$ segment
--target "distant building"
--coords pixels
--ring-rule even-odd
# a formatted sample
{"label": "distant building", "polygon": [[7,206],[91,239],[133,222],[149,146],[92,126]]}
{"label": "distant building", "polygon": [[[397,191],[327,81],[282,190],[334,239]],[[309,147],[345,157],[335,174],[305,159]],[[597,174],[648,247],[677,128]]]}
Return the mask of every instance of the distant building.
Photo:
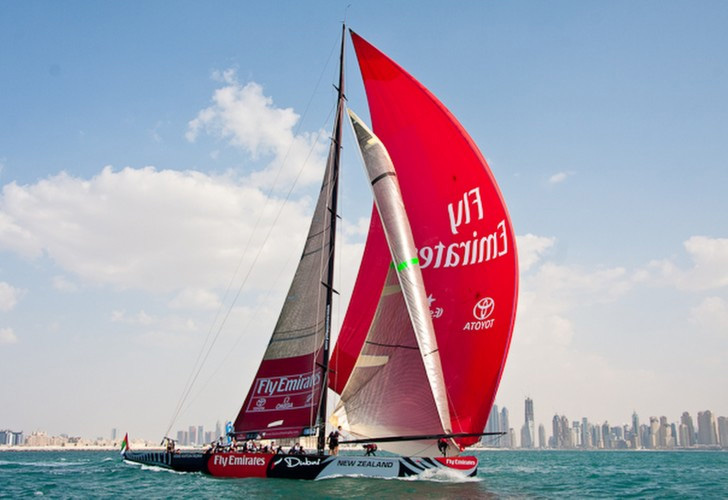
{"label": "distant building", "polygon": [[500,432],[500,418],[499,409],[497,405],[493,404],[490,411],[488,420],[486,424],[485,431],[488,432]]}
{"label": "distant building", "polygon": [[602,438],[603,448],[608,449],[612,449],[612,441],[610,431],[610,426],[606,420],[601,427],[601,434]]}
{"label": "distant building", "polygon": [[538,443],[539,448],[543,449],[546,448],[546,433],[543,424],[540,424],[538,428]]}
{"label": "distant building", "polygon": [[11,446],[19,446],[24,444],[23,435],[23,431],[17,432],[7,429],[5,430],[0,430],[0,445]]}
{"label": "distant building", "polygon": [[510,426],[509,419],[509,413],[507,408],[503,407],[501,410],[500,421],[500,426],[501,432],[506,432],[506,434],[502,440],[502,447],[507,448],[515,447],[515,434]]}
{"label": "distant building", "polygon": [[555,415],[552,419],[552,436],[549,443],[551,448],[559,449],[563,447],[563,434],[561,428],[561,421],[559,415]]}
{"label": "distant building", "polygon": [[718,436],[720,444],[723,448],[728,448],[728,418],[722,416],[717,419],[718,432]]}
{"label": "distant building", "polygon": [[675,448],[675,440],[672,425],[669,424],[666,417],[662,416],[660,419],[660,426],[658,432],[658,448]]}
{"label": "distant building", "polygon": [[632,418],[632,444],[633,448],[637,449],[642,448],[643,445],[641,437],[640,429],[639,418],[636,412],[637,411],[633,411]]}
{"label": "distant building", "polygon": [[706,410],[698,413],[698,436],[697,443],[703,445],[719,445],[718,440],[716,424],[716,419],[710,410]]}
{"label": "distant building", "polygon": [[515,432],[513,428],[510,428],[508,432],[508,447],[513,448],[517,447],[517,443],[516,436]]}
{"label": "distant building", "polygon": [[572,424],[571,431],[572,439],[572,443],[573,447],[577,447],[577,448],[581,447],[582,436],[581,427],[581,423],[578,421],[573,421]]}
{"label": "distant building", "polygon": [[684,442],[681,438],[681,442],[680,445],[684,447],[693,447],[696,443],[696,434],[695,429],[691,415],[686,411],[681,415],[681,426],[685,426],[684,433]]}
{"label": "distant building", "polygon": [[25,440],[25,445],[38,447],[49,446],[65,446],[68,441],[68,436],[48,436],[45,432],[37,431],[30,434]]}
{"label": "distant building", "polygon": [[[484,432],[491,433],[507,432],[507,429],[503,431],[501,424],[501,417],[498,406],[494,404],[491,409],[487,423]],[[481,437],[481,443],[486,446],[493,447],[504,447],[504,442],[507,438],[507,436],[490,435]]]}
{"label": "distant building", "polygon": [[525,399],[525,422],[521,431],[521,448],[533,448],[535,445],[535,428],[534,417],[533,402],[530,397]]}

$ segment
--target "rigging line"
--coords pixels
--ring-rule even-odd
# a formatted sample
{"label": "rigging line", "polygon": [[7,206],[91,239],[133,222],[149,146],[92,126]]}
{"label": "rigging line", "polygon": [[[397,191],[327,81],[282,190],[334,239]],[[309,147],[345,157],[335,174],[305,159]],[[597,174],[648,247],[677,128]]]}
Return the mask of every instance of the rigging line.
{"label": "rigging line", "polygon": [[[267,193],[263,208],[259,212],[254,227],[250,234],[233,275],[224,294],[223,298],[200,351],[194,364],[184,390],[165,435],[167,435],[174,424],[198,374],[204,365],[207,355],[203,359],[195,375],[192,375],[200,362],[201,355],[207,345],[234,282],[245,258],[265,212],[265,208],[268,206],[293,147],[294,141],[292,140],[280,165],[272,184]],[[275,219],[277,221],[299,179],[304,167],[307,163],[320,139],[324,128],[320,128],[315,140],[312,144],[307,156],[301,166],[296,177],[283,202]],[[335,46],[334,46],[323,69],[320,74],[315,87],[307,104],[301,119],[294,131],[293,138],[298,136],[315,94],[330,62]],[[247,273],[232,303],[233,306],[243,288],[257,259],[257,255]],[[230,309],[220,324],[218,332],[213,338],[208,349],[208,355],[229,315]],[[266,243],[270,234],[270,230],[264,240],[262,247]],[[326,124],[330,120],[331,110],[326,119]]]}
{"label": "rigging line", "polygon": [[[299,179],[312,153],[315,146],[323,133],[323,129],[321,127],[314,143],[297,174],[274,219],[269,226],[268,231],[239,287],[235,296],[230,304],[226,313],[222,320],[214,337],[203,358],[201,363],[196,372],[181,404],[180,407],[174,416],[174,421],[178,416],[182,406],[184,406],[187,398],[203,367],[229,316],[258,260],[273,230],[276,226],[277,222]],[[329,121],[331,114],[331,110],[326,119],[327,123]]]}
{"label": "rigging line", "polygon": [[[196,394],[191,397],[184,410],[188,410],[204,391],[233,354],[242,340],[245,338],[249,328],[255,316],[250,314],[241,331],[232,347],[227,351],[224,358],[217,365],[214,371],[200,387]],[[263,298],[262,303],[266,303],[272,294],[277,285],[281,280],[288,265],[295,256],[291,253],[284,265],[280,267],[279,272],[273,282],[273,286],[269,287]]]}

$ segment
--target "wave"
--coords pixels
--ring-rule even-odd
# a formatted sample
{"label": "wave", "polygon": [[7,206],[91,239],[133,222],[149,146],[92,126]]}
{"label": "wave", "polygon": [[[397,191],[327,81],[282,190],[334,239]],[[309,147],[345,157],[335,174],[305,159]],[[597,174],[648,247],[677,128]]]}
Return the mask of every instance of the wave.
{"label": "wave", "polygon": [[123,460],[125,464],[137,466],[142,470],[147,470],[157,472],[164,472],[168,473],[185,475],[191,473],[185,472],[177,471],[167,468],[153,465],[141,464],[127,460]]}
{"label": "wave", "polygon": [[448,469],[433,468],[412,476],[406,477],[381,477],[369,476],[365,474],[336,474],[330,475],[316,479],[316,481],[325,481],[330,479],[353,478],[360,478],[376,480],[406,481],[413,482],[421,481],[422,482],[456,483],[475,483],[482,482],[484,478],[465,476],[457,471]]}
{"label": "wave", "polygon": [[446,468],[432,468],[424,471],[414,476],[398,478],[394,478],[394,479],[406,481],[424,481],[450,483],[473,483],[482,482],[482,478],[466,476],[458,472],[458,471]]}
{"label": "wave", "polygon": [[90,462],[87,461],[71,462],[63,460],[57,462],[55,461],[50,462],[46,461],[37,462],[37,461],[28,462],[18,461],[12,461],[0,460],[0,466],[14,466],[50,468],[57,467],[64,467],[81,466],[86,465]]}

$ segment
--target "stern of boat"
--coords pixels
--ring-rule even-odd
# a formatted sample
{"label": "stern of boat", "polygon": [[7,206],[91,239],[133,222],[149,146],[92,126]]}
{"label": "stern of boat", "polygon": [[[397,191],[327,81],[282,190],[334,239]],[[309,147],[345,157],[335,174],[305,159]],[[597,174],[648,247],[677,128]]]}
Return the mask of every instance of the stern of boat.
{"label": "stern of boat", "polygon": [[122,454],[123,460],[143,465],[166,468],[181,472],[207,472],[207,454],[200,452],[175,452],[171,453],[164,451],[157,450],[143,451],[135,451],[127,450]]}

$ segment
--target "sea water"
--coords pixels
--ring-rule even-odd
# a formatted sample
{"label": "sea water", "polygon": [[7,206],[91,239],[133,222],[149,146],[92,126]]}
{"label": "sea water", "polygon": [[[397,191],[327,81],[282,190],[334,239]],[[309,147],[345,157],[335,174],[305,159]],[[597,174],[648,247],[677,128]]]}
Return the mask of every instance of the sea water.
{"label": "sea water", "polygon": [[728,451],[473,451],[480,461],[477,478],[459,479],[446,475],[438,475],[424,479],[397,479],[339,478],[314,481],[275,479],[219,479],[200,474],[177,473],[163,469],[122,462],[118,452],[51,451],[45,452],[0,452],[0,498],[20,498],[39,497],[62,498],[306,498],[571,498],[728,498]]}

